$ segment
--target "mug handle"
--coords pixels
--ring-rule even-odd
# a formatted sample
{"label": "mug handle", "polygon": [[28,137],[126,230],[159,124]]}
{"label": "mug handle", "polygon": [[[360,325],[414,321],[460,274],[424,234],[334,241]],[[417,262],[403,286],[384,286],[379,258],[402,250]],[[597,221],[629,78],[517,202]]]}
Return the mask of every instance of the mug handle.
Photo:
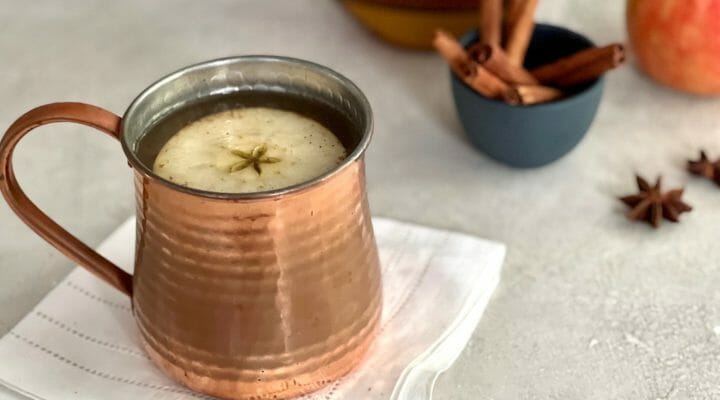
{"label": "mug handle", "polygon": [[30,131],[42,125],[59,122],[73,122],[92,127],[119,140],[121,118],[113,113],[98,107],[82,103],[64,102],[44,105],[27,112],[15,121],[8,129],[0,142],[0,190],[11,208],[31,229],[71,259],[126,295],[132,296],[132,276],[115,265],[65,230],[42,211],[25,195],[15,177],[12,162],[13,151],[18,142]]}

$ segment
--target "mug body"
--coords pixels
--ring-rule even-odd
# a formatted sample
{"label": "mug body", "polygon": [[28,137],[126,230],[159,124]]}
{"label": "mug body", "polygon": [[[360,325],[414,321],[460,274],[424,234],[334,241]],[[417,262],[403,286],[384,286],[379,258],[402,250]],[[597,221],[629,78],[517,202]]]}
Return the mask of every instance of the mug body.
{"label": "mug body", "polygon": [[[311,392],[348,373],[363,358],[375,335],[381,314],[381,276],[365,188],[364,153],[372,131],[371,111],[365,97],[351,82],[329,69],[303,61],[278,57],[250,56],[218,60],[192,66],[170,75],[152,85],[135,100],[123,117],[120,140],[134,170],[137,208],[136,264],[133,279],[133,310],[144,346],[153,361],[171,377],[196,391],[231,399],[280,399]],[[138,156],[138,145],[143,134],[161,118],[197,100],[244,90],[274,90],[303,96],[335,106],[352,120],[357,132],[345,132],[349,156],[339,167],[309,182],[274,191],[243,194],[211,193],[180,186],[156,176]]]}

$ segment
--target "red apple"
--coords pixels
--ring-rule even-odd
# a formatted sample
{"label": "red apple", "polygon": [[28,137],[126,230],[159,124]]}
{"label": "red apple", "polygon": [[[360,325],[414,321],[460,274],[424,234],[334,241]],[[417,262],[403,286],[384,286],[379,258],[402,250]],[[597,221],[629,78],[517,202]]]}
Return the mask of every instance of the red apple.
{"label": "red apple", "polygon": [[720,95],[720,0],[627,0],[627,24],[630,41],[640,66],[647,74],[659,81],[674,88],[701,95]]}

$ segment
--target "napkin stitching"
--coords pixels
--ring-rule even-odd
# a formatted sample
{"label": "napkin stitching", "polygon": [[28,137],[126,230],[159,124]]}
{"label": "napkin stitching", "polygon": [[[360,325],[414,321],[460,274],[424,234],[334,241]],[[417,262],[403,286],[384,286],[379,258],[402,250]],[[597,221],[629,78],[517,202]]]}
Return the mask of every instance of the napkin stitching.
{"label": "napkin stitching", "polygon": [[100,339],[79,331],[68,326],[62,322],[40,311],[36,311],[34,315],[69,333],[86,341],[126,354],[142,358],[146,360],[150,360],[150,358],[144,354],[127,347],[116,344]]}
{"label": "napkin stitching", "polygon": [[100,297],[94,294],[88,290],[73,282],[69,281],[65,284],[70,287],[76,291],[96,301],[111,307],[123,310],[131,313],[131,307],[127,305],[114,302]]}
{"label": "napkin stitching", "polygon": [[123,378],[93,369],[89,368],[47,348],[12,330],[9,333],[9,335],[19,340],[27,345],[45,353],[57,360],[91,375],[105,379],[117,382],[154,390],[175,393],[186,394],[198,399],[214,399],[211,397],[205,396],[180,387],[152,384],[127,378]]}
{"label": "napkin stitching", "polygon": [[[393,311],[391,316],[385,323],[381,325],[378,335],[386,330],[388,325],[392,323],[398,314],[402,311],[425,277],[436,254],[433,254],[427,261],[421,273],[410,290],[406,292],[403,300],[397,308]],[[82,333],[57,325],[61,323],[40,312],[36,312],[40,317],[81,338],[115,350],[148,359],[146,356],[137,353],[130,349],[126,349],[121,346],[99,340],[88,336],[84,337]],[[72,281],[65,283],[74,290],[95,301],[111,307],[131,312],[131,307],[105,299],[96,295]],[[160,390],[172,391],[178,389],[153,385],[143,382],[133,381],[109,375],[106,374],[110,380],[120,382],[133,384],[137,386]],[[332,385],[325,399],[334,399],[336,390],[345,379],[345,376]],[[38,345],[42,350],[60,360],[65,361],[63,357],[40,345]],[[68,364],[95,375],[94,371],[78,365],[74,362],[68,362]],[[198,396],[195,392],[175,391],[179,393],[188,393],[197,398],[207,398]],[[11,331],[10,333],[18,336],[16,337],[26,342],[31,341],[19,335]],[[445,236],[443,243],[447,242],[449,235]],[[390,266],[394,263],[388,263]],[[103,375],[96,375],[104,377]]]}
{"label": "napkin stitching", "polygon": [[[407,291],[402,302],[392,313],[390,317],[385,323],[381,325],[378,335],[385,331],[388,325],[392,323],[398,314],[402,311],[425,277],[436,255],[432,254],[425,264],[423,270],[409,291]],[[111,301],[96,295],[72,281],[68,281],[67,285],[76,291],[93,300],[114,308],[130,312],[131,307]],[[345,376],[332,385],[325,399],[331,399],[335,398],[335,391],[344,380]],[[112,349],[115,345],[117,350],[122,351],[120,346],[105,342],[104,343],[96,342]],[[443,243],[446,243],[450,235],[446,233]],[[127,350],[128,353],[137,356],[137,354],[131,350]],[[149,384],[142,382],[138,382],[140,386]],[[76,335],[84,339],[81,333]],[[388,265],[392,265],[396,263],[388,263]],[[111,380],[122,381],[118,379]],[[142,357],[147,359],[147,357],[143,356]],[[382,272],[387,273],[387,271]]]}
{"label": "napkin stitching", "polygon": [[[34,342],[30,339],[21,335],[13,331],[7,333],[16,340],[31,348],[35,347],[50,356],[71,366],[74,362],[76,368],[80,369],[85,373],[123,384],[127,384],[159,392],[163,391],[181,394],[187,394],[193,398],[208,399],[213,399],[207,396],[190,391],[186,389],[170,386],[131,380],[117,376],[110,375],[100,371],[92,370],[84,366],[79,366],[73,361],[68,359],[57,353]],[[77,283],[67,280],[65,284],[75,291],[90,299],[103,305],[128,312],[132,312],[131,306],[103,298],[101,293],[96,294],[93,292],[103,288],[94,287],[90,290]],[[381,325],[379,332],[385,331],[390,323],[394,322],[397,315],[406,307],[412,295],[417,292],[419,286],[426,277],[428,271],[433,259],[437,257],[436,253],[440,250],[436,248],[411,290],[407,292],[399,306],[393,308],[392,316],[386,322]],[[12,388],[18,392],[23,393],[31,397],[42,400],[41,397],[34,395],[0,379],[0,383]],[[328,393],[323,396],[326,399],[330,399],[335,398],[337,389],[346,376],[342,380],[337,382]],[[396,267],[395,262],[382,265],[383,267],[388,266],[388,270],[383,269],[383,274],[387,273],[392,267]],[[404,236],[411,236],[407,231]],[[449,238],[448,234],[445,241]],[[397,257],[393,257],[393,262],[396,258]],[[398,304],[395,300],[393,303]]]}

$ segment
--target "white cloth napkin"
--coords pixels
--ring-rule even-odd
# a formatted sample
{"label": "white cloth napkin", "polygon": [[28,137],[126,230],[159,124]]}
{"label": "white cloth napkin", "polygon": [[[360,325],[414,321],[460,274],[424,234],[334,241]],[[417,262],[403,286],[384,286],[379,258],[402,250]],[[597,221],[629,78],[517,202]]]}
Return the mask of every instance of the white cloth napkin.
{"label": "white cloth napkin", "polygon": [[[369,399],[416,400],[430,399],[435,378],[452,364],[465,346],[480,318],[498,282],[505,251],[504,245],[461,234],[432,229],[376,217],[374,225],[379,247],[383,274],[384,304],[381,333],[363,365],[347,377],[318,392],[301,397],[305,399],[340,400]],[[129,300],[84,270],[79,268],[70,273],[29,315],[0,340],[0,384],[31,398],[48,400],[85,399],[122,400],[128,399],[153,400],[210,398],[190,391],[174,383],[153,366],[139,346]],[[100,252],[123,268],[132,270],[134,235],[134,218],[125,223],[98,248]]]}

